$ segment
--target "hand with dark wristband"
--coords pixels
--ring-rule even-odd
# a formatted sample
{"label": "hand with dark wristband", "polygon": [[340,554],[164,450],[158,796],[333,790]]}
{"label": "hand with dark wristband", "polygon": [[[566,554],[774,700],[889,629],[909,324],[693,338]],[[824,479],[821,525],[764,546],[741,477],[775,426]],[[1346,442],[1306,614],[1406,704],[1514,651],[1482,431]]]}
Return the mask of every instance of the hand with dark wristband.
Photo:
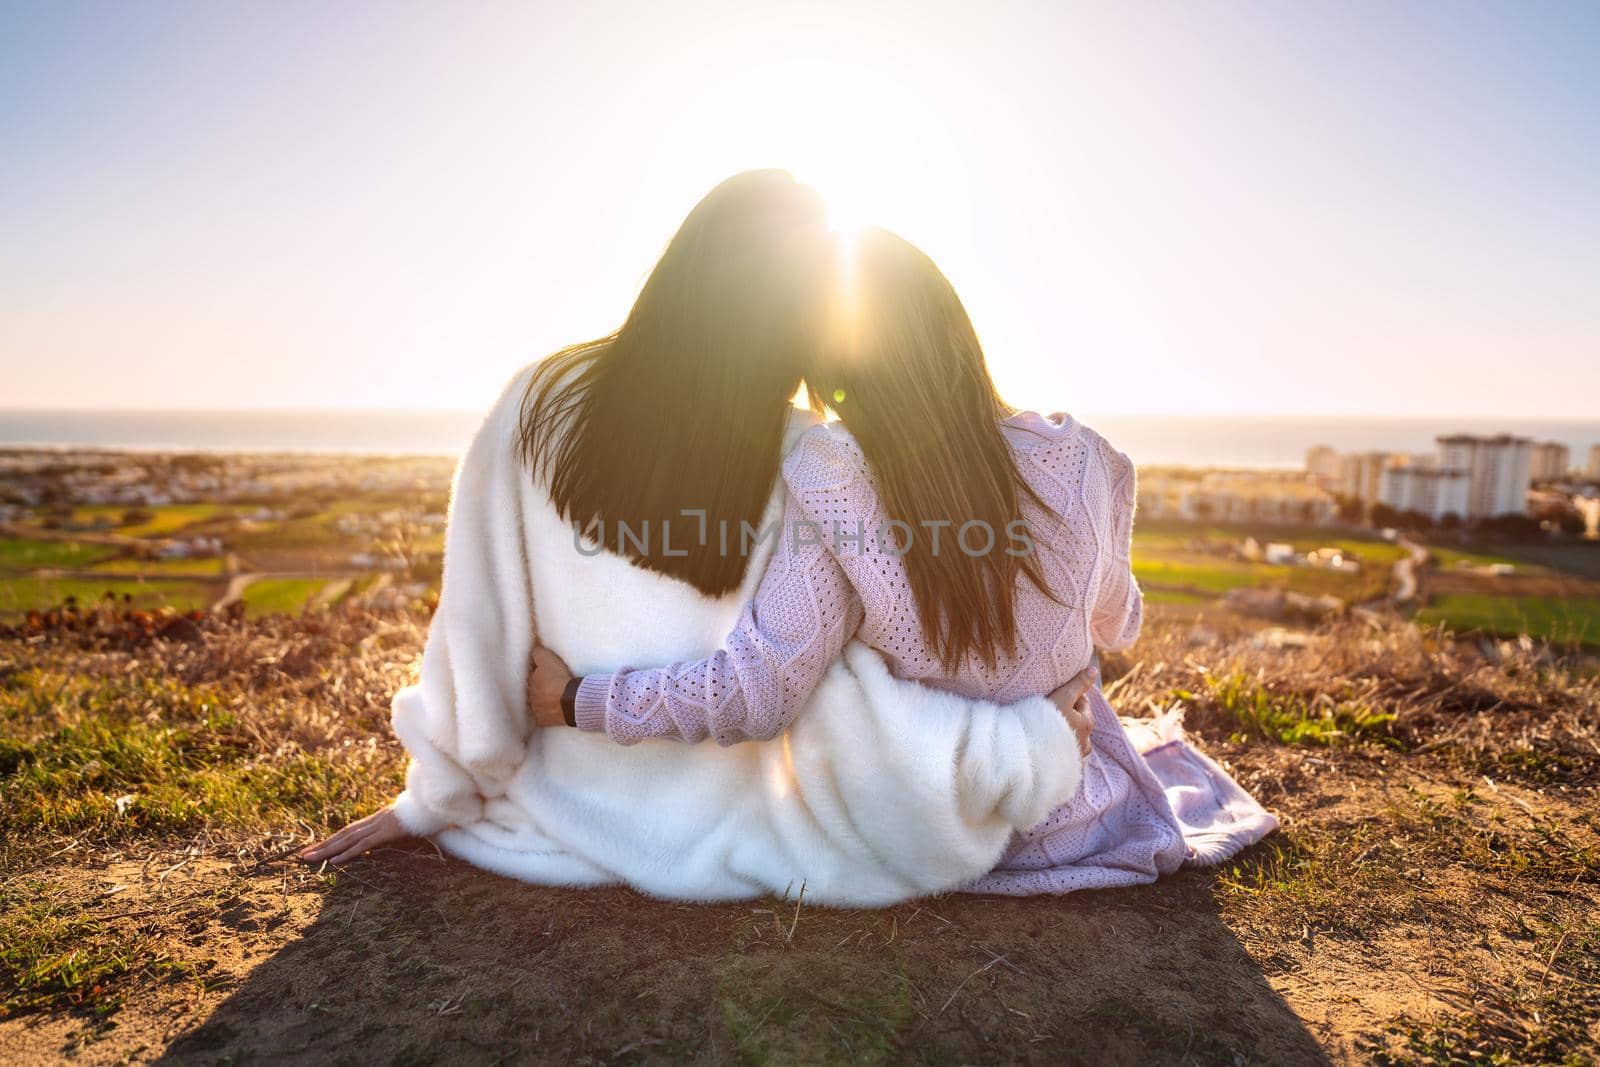
{"label": "hand with dark wristband", "polygon": [[542,646],[535,646],[527,686],[528,711],[533,725],[539,727],[575,726],[575,701],[581,678],[574,675],[563,660],[551,650]]}

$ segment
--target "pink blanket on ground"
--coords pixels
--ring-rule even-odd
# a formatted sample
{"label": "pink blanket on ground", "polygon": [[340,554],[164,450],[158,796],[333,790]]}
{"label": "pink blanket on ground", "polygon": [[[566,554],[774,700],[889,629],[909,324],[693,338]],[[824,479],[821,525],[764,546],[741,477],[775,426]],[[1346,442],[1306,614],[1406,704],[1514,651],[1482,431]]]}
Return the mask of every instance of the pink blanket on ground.
{"label": "pink blanket on ground", "polygon": [[1084,765],[1083,785],[1072,801],[1058,807],[1045,822],[1014,840],[996,869],[968,886],[966,892],[1011,895],[1056,894],[1150,883],[1186,864],[1198,866],[1218,864],[1277,829],[1279,821],[1242,789],[1223,768],[1186,741],[1178,712],[1146,720],[1122,720],[1097,689],[1093,694],[1093,752]]}

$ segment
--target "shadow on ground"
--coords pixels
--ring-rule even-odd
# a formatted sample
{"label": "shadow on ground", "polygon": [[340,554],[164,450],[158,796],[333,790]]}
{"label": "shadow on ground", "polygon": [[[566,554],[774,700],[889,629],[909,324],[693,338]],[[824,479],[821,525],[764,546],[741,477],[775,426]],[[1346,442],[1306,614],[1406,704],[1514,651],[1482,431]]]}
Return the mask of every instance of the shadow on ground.
{"label": "shadow on ground", "polygon": [[872,912],[832,911],[770,902],[705,906],[656,902],[623,890],[565,891],[523,886],[422,851],[384,853],[348,867],[326,891],[315,919],[282,948],[252,968],[227,999],[158,1055],[160,1064],[264,1063],[747,1062],[1326,1063],[1317,1043],[1218,915],[1209,874],[1189,871],[1151,888],[1032,899],[953,897]]}

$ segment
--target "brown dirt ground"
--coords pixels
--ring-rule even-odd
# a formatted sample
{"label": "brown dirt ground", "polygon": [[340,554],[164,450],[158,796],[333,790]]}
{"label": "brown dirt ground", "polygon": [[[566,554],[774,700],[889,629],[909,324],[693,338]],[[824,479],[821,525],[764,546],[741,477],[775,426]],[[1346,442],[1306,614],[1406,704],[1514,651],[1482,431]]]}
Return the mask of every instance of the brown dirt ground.
{"label": "brown dirt ground", "polygon": [[[1223,711],[1196,697],[1190,719],[1202,744],[1285,819],[1285,830],[1220,870],[1187,870],[1153,887],[1030,899],[951,896],[874,911],[836,911],[787,902],[699,905],[654,901],[622,889],[578,892],[531,887],[484,874],[422,845],[383,851],[336,872],[309,870],[281,857],[318,825],[127,838],[8,841],[0,850],[5,883],[55,900],[137,946],[138,966],[90,999],[0,1016],[0,1050],[15,1064],[458,1063],[1087,1063],[1595,1062],[1600,1043],[1600,884],[1594,766],[1551,763],[1571,738],[1594,738],[1594,707],[1580,703],[1571,727],[1549,728],[1470,652],[1395,649],[1385,655],[1449,667],[1440,698],[1415,694],[1395,729],[1409,752],[1373,745],[1303,748],[1230,733]],[[1128,678],[1122,701],[1131,709],[1197,685],[1197,657],[1259,671],[1355,670],[1338,657],[1372,655],[1348,629],[1320,635],[1303,651],[1249,652],[1248,631],[1195,632],[1185,620],[1110,667]],[[1542,759],[1485,775],[1484,754],[1515,747],[1518,736]],[[1395,666],[1371,687],[1424,683]]]}

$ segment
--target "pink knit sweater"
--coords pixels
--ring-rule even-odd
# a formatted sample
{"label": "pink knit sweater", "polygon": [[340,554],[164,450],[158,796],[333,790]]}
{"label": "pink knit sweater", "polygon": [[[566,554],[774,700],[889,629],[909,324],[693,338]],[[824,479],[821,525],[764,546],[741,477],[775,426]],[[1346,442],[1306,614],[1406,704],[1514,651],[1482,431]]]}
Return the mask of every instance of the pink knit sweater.
{"label": "pink knit sweater", "polygon": [[[1024,514],[1053,601],[1020,577],[1015,604],[1019,639],[1016,652],[989,668],[974,654],[951,676],[927,643],[902,561],[877,535],[886,518],[863,453],[840,423],[824,424],[807,432],[782,466],[790,497],[781,537],[758,591],[724,647],[706,659],[584,678],[576,696],[576,725],[627,743],[658,736],[693,742],[712,737],[722,744],[773,737],[786,729],[852,634],[883,653],[896,676],[1003,703],[1050,692],[1088,665],[1094,648],[1124,649],[1138,637],[1142,602],[1128,563],[1135,487],[1133,464],[1097,434],[1066,416],[1044,417],[1029,411],[1006,420],[1002,427],[1023,477],[1048,508],[1026,502]],[[989,537],[983,529],[913,527],[912,536],[938,539],[938,551],[984,550]],[[1017,547],[1006,531],[994,531],[993,552]]]}

